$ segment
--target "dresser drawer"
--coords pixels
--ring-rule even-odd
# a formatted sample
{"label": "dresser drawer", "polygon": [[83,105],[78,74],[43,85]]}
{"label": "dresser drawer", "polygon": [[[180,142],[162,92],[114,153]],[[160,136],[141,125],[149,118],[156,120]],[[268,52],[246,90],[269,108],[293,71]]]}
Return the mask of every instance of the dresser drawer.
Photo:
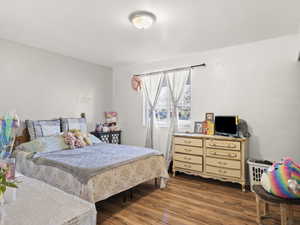
{"label": "dresser drawer", "polygon": [[184,145],[193,146],[197,146],[202,147],[203,145],[202,139],[189,138],[181,137],[175,137],[174,140],[174,144]]}
{"label": "dresser drawer", "polygon": [[217,175],[229,177],[240,178],[241,174],[240,170],[228,169],[221,168],[210,166],[207,165],[206,168],[206,172],[211,174],[215,174]]}
{"label": "dresser drawer", "polygon": [[180,168],[192,170],[202,172],[203,170],[202,165],[200,164],[195,164],[182,162],[178,161],[174,161],[174,167],[176,168]]}
{"label": "dresser drawer", "polygon": [[216,158],[206,157],[206,164],[209,165],[220,167],[234,169],[240,169],[241,167],[241,163],[240,161],[232,160],[222,159]]}
{"label": "dresser drawer", "polygon": [[202,164],[202,156],[196,156],[185,154],[175,153],[174,156],[174,160],[176,160],[180,161],[193,163]]}
{"label": "dresser drawer", "polygon": [[223,150],[219,149],[212,149],[208,148],[206,152],[207,157],[208,156],[219,157],[217,158],[233,159],[240,160],[241,158],[241,153],[238,151]]}
{"label": "dresser drawer", "polygon": [[199,147],[187,146],[179,145],[175,145],[174,148],[174,152],[183,153],[195,155],[203,155],[203,149]]}
{"label": "dresser drawer", "polygon": [[206,147],[211,148],[216,148],[232,150],[240,150],[241,148],[241,143],[237,141],[232,141],[216,140],[207,140],[206,143]]}

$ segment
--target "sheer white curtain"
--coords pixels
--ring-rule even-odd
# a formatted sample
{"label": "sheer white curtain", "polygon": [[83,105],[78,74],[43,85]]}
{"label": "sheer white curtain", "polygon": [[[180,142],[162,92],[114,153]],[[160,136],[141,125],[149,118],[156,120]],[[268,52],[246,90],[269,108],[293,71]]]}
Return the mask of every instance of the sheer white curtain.
{"label": "sheer white curtain", "polygon": [[182,97],[184,90],[185,85],[191,73],[191,68],[186,68],[188,69],[183,69],[165,72],[165,74],[170,93],[172,105],[172,117],[171,117],[169,130],[167,142],[167,147],[165,156],[167,163],[168,167],[172,159],[172,136],[178,129],[178,114],[177,110],[178,108],[178,104]]}
{"label": "sheer white curtain", "polygon": [[156,106],[161,89],[163,83],[164,75],[163,73],[154,73],[156,74],[151,74],[142,77],[142,90],[151,112],[149,119],[147,122],[147,131],[146,142],[145,146],[151,148],[155,147],[154,146],[153,142],[154,118],[154,110]]}

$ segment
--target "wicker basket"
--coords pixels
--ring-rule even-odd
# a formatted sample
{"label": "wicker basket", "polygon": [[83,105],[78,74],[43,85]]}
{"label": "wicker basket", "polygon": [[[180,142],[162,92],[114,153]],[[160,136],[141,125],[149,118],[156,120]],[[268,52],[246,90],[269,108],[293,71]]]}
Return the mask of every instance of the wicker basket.
{"label": "wicker basket", "polygon": [[247,161],[249,166],[250,184],[251,191],[253,192],[252,186],[255,185],[260,184],[261,180],[261,177],[263,173],[267,171],[270,166],[271,166],[272,162],[268,161],[256,160],[250,159]]}

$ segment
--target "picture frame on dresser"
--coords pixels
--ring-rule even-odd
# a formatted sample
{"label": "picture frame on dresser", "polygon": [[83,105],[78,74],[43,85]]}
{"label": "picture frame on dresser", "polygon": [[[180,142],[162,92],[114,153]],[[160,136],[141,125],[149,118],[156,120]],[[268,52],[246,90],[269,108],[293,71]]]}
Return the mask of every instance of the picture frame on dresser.
{"label": "picture frame on dresser", "polygon": [[203,122],[197,121],[195,122],[194,123],[194,133],[199,133],[200,135],[203,131]]}
{"label": "picture frame on dresser", "polygon": [[214,113],[206,113],[205,116],[206,121],[214,121]]}

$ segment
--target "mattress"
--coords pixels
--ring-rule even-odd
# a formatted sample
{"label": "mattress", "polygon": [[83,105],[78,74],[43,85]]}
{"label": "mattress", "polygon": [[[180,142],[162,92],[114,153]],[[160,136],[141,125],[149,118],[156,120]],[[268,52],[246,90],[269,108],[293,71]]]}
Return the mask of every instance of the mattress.
{"label": "mattress", "polygon": [[96,225],[97,213],[94,204],[85,201],[75,196],[66,193],[56,188],[37,180],[23,176],[18,178],[19,183],[18,184],[17,194],[16,200],[5,204],[0,207],[0,225],[74,225]]}

